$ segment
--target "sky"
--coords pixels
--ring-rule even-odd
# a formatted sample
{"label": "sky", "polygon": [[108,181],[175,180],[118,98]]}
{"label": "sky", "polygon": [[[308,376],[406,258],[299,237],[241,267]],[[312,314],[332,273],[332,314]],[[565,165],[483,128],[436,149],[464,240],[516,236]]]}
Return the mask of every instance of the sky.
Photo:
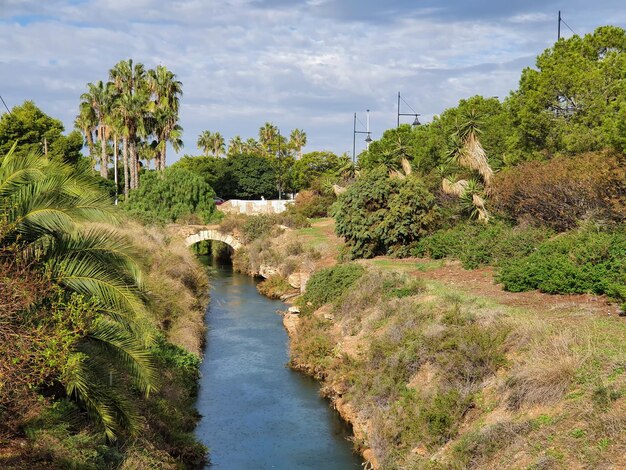
{"label": "sky", "polygon": [[[88,83],[108,79],[108,70],[120,60],[130,58],[150,68],[160,64],[171,70],[183,84],[180,117],[185,145],[179,155],[169,151],[168,164],[184,154],[199,155],[195,142],[202,130],[220,131],[227,141],[233,136],[258,137],[258,129],[267,121],[276,124],[285,136],[294,128],[305,129],[308,141],[304,151],[329,150],[338,153],[352,151],[353,117],[357,112],[359,130],[365,130],[365,109],[370,109],[372,139],[396,125],[397,92],[403,93],[402,113],[419,112],[424,123],[462,99],[478,94],[504,99],[517,85],[522,69],[534,65],[536,56],[556,41],[558,10],[571,29],[581,36],[606,23],[626,27],[626,12],[622,0],[568,1],[530,0],[342,0],[0,0],[0,94],[10,108],[31,99],[46,113],[63,121],[67,131],[72,129],[80,98]],[[357,135],[357,153],[364,148],[363,135]],[[574,33],[563,24],[562,35],[567,38]],[[402,122],[411,123],[411,117],[402,117]]]}

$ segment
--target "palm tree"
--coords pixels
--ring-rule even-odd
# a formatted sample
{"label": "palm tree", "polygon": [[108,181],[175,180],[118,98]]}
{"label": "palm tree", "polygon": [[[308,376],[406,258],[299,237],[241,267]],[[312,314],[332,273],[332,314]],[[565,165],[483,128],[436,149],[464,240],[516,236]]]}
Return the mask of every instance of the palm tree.
{"label": "palm tree", "polygon": [[290,138],[290,145],[297,151],[299,160],[302,157],[302,148],[306,145],[307,141],[307,136],[304,130],[300,129],[295,129],[291,131]]}
{"label": "palm tree", "polygon": [[[146,326],[139,270],[135,263],[132,246],[111,228],[85,228],[85,222],[114,222],[109,200],[99,190],[89,168],[79,166],[71,167],[59,161],[51,161],[33,153],[23,157],[14,156],[15,145],[10,153],[0,161],[0,211],[3,215],[0,248],[12,247],[13,253],[34,268],[41,270],[68,295],[79,295],[92,305],[93,317],[86,321],[86,331],[76,337],[72,352],[59,380],[64,384],[68,395],[84,406],[94,421],[102,426],[108,438],[114,440],[122,428],[134,428],[135,416],[125,396],[127,386],[122,379],[111,384],[111,374],[128,378],[146,395],[155,387],[156,379],[149,346],[152,341]],[[25,313],[14,321],[28,321]]]}
{"label": "palm tree", "polygon": [[218,132],[212,134],[211,149],[213,156],[218,157],[225,153],[225,141],[223,136]]}
{"label": "palm tree", "polygon": [[271,154],[271,146],[273,142],[278,134],[278,127],[271,123],[267,122],[259,129],[259,142],[262,146],[267,154]]}
{"label": "palm tree", "polygon": [[100,175],[104,178],[108,178],[108,156],[107,152],[108,130],[106,123],[106,117],[110,111],[111,105],[111,94],[109,93],[107,85],[100,80],[96,84],[88,83],[88,92],[81,94],[82,106],[86,105],[91,107],[97,123],[97,135],[101,145],[100,168]]}
{"label": "palm tree", "polygon": [[156,170],[164,170],[166,166],[166,156],[167,142],[171,143],[177,152],[182,146],[182,127],[178,125],[179,111],[179,101],[182,94],[182,83],[176,79],[176,75],[169,71],[166,67],[159,65],[153,70],[149,70],[147,76],[147,84],[154,97],[154,101],[151,104],[151,110],[154,116],[155,128],[155,134],[157,138],[157,149],[159,153],[156,163]]}
{"label": "palm tree", "polygon": [[146,115],[149,96],[145,81],[146,72],[143,64],[133,64],[132,59],[121,61],[111,69],[109,75],[118,96],[115,105],[115,111],[122,122],[124,130],[123,139],[125,153],[124,158],[128,161],[130,181],[130,189],[138,188],[139,182],[138,177],[137,138],[146,134]]}
{"label": "palm tree", "polygon": [[239,155],[244,154],[245,144],[241,137],[238,135],[229,140],[228,148],[227,153],[228,156]]}
{"label": "palm tree", "polygon": [[89,155],[92,162],[92,167],[95,167],[96,158],[95,157],[94,134],[98,124],[95,113],[91,105],[87,102],[82,101],[79,108],[79,113],[76,117],[73,125],[84,134],[88,149],[89,149]]}
{"label": "palm tree", "polygon": [[202,150],[205,156],[208,156],[210,151],[212,150],[212,135],[213,135],[210,131],[206,130],[199,135],[197,142],[197,147]]}

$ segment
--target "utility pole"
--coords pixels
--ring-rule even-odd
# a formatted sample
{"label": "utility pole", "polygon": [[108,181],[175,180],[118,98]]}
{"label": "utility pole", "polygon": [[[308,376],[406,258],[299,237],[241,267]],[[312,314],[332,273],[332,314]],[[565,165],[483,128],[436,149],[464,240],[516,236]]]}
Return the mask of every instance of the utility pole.
{"label": "utility pole", "polygon": [[356,129],[357,115],[355,111],[354,116],[353,136],[353,145],[352,156],[353,164],[355,164],[356,163],[355,158],[355,151],[356,133]]}
{"label": "utility pole", "polygon": [[371,140],[370,135],[370,110],[368,109],[365,111],[367,112],[366,117],[366,127],[367,137],[365,141],[366,141],[366,148],[368,151]]}
{"label": "utility pole", "polygon": [[397,105],[397,127],[399,127],[400,123],[400,105],[401,95],[399,90],[398,94]]}
{"label": "utility pole", "polygon": [[560,40],[561,36],[561,12],[559,9],[558,14],[558,33],[557,40]]}

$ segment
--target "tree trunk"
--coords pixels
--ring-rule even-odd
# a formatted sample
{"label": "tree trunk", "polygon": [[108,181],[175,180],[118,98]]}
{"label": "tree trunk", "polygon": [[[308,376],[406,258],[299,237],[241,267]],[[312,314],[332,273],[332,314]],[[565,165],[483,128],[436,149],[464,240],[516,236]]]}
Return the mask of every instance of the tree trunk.
{"label": "tree trunk", "polygon": [[104,126],[100,126],[100,136],[99,134],[101,145],[100,171],[100,176],[108,180],[108,158],[106,144],[106,140],[104,136]]}
{"label": "tree trunk", "polygon": [[138,168],[137,149],[135,139],[131,138],[129,143],[130,165],[130,188],[135,190],[138,186]]}
{"label": "tree trunk", "polygon": [[159,165],[158,170],[162,170],[161,171],[165,170],[166,166],[166,144],[159,153],[161,153],[160,154],[157,161],[158,161]]}
{"label": "tree trunk", "polygon": [[114,152],[114,173],[115,195],[115,205],[119,204],[118,203],[118,140],[116,135],[113,140]]}
{"label": "tree trunk", "polygon": [[127,200],[129,193],[129,164],[128,137],[123,137],[123,155],[124,177],[124,190],[125,200]]}

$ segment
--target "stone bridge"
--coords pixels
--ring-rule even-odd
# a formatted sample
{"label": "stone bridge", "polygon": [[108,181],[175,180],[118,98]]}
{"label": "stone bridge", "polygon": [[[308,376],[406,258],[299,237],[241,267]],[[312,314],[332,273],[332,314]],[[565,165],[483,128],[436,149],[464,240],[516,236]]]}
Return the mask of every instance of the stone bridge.
{"label": "stone bridge", "polygon": [[187,246],[190,246],[201,241],[213,240],[222,242],[230,246],[234,250],[239,250],[242,246],[241,241],[233,234],[225,234],[219,231],[219,225],[182,225],[172,224],[167,227],[171,232],[184,238]]}

